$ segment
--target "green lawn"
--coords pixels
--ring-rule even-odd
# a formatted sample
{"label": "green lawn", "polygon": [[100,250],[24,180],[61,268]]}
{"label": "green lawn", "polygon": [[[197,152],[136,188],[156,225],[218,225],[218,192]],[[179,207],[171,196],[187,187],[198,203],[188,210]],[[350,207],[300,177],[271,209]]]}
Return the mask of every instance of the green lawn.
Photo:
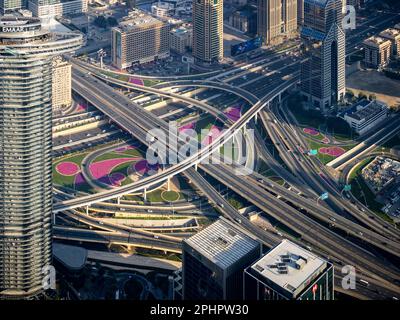
{"label": "green lawn", "polygon": [[370,210],[371,210],[379,216],[389,222],[393,222],[392,219],[388,215],[381,211],[383,205],[375,200],[376,196],[368,187],[361,176],[361,172],[363,168],[369,164],[373,159],[372,157],[362,160],[353,171],[349,177],[349,181],[351,185],[352,189],[352,194],[362,203],[367,205]]}
{"label": "green lawn", "polygon": [[281,185],[282,186],[284,185],[285,181],[280,177],[275,176],[271,176],[268,178],[275,182]]}
{"label": "green lawn", "polygon": [[238,200],[234,198],[229,198],[228,201],[234,208],[238,210],[244,207],[243,203]]}
{"label": "green lawn", "polygon": [[362,169],[368,164],[372,161],[373,158],[369,158],[365,159],[358,164],[349,176],[349,182],[350,182],[354,179],[360,174]]}
{"label": "green lawn", "polygon": [[[140,157],[142,156],[139,150],[134,149],[132,150],[128,150],[123,153],[113,152],[109,152],[101,155],[97,157],[93,160],[93,162],[97,162],[101,161],[114,159],[119,158],[136,157]],[[130,151],[129,153],[127,152]]]}
{"label": "green lawn", "polygon": [[258,163],[258,167],[257,172],[267,177],[275,176],[275,172],[271,169],[270,168],[263,160],[259,160]]}
{"label": "green lawn", "polygon": [[146,86],[150,87],[160,83],[160,81],[147,79],[144,79],[143,81],[145,86]]}
{"label": "green lawn", "polygon": [[180,194],[178,192],[174,191],[163,191],[161,194],[162,199],[165,201],[172,202],[176,201],[180,199]]}
{"label": "green lawn", "polygon": [[[166,190],[158,189],[147,193],[147,201],[150,202],[166,202],[165,197]],[[171,200],[166,200],[172,202],[179,200],[183,197],[183,194],[178,192],[172,191],[168,192],[167,190],[167,199],[170,198]],[[174,194],[174,198],[172,200],[172,195]],[[178,199],[176,196],[177,194],[179,197]]]}
{"label": "green lawn", "polygon": [[375,201],[375,195],[368,187],[360,176],[353,179],[351,184],[352,188],[352,194],[362,203],[367,204],[368,208],[382,218],[389,222],[393,222],[391,218],[383,212],[382,213],[381,209],[383,205]]}

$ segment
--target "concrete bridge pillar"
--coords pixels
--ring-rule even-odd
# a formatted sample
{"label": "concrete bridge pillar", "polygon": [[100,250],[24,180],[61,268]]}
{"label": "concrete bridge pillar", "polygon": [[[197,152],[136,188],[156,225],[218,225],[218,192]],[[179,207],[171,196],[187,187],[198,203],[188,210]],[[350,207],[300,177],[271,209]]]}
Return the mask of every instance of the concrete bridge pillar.
{"label": "concrete bridge pillar", "polygon": [[120,197],[117,197],[117,204],[120,205]]}
{"label": "concrete bridge pillar", "polygon": [[282,97],[281,92],[278,96],[278,100],[280,104],[281,103]]}
{"label": "concrete bridge pillar", "polygon": [[56,213],[53,213],[53,225],[57,224],[56,223]]}
{"label": "concrete bridge pillar", "polygon": [[171,177],[168,177],[167,182],[167,191],[170,191],[171,189],[171,185],[170,187],[171,183]]}
{"label": "concrete bridge pillar", "polygon": [[255,116],[255,124],[257,124],[258,117],[258,113],[256,113]]}
{"label": "concrete bridge pillar", "polygon": [[198,163],[195,163],[195,171],[197,171],[198,167]]}
{"label": "concrete bridge pillar", "polygon": [[86,206],[86,215],[89,215],[89,206]]}
{"label": "concrete bridge pillar", "polygon": [[143,197],[144,197],[144,201],[147,201],[147,188],[144,188]]}

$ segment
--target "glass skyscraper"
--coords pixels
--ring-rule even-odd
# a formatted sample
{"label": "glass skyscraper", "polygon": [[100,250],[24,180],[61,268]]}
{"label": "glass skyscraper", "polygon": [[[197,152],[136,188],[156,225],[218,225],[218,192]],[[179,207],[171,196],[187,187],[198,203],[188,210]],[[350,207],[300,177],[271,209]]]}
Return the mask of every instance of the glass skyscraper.
{"label": "glass skyscraper", "polygon": [[245,268],[261,256],[261,244],[251,235],[235,226],[234,224],[222,218],[211,225],[183,242],[183,262],[182,266],[183,290],[183,296],[184,300],[233,300],[242,299],[243,285],[243,273]]}
{"label": "glass skyscraper", "polygon": [[75,50],[82,44],[82,36],[76,33],[54,34],[42,29],[39,18],[30,18],[0,17],[0,298],[30,297],[42,292],[43,268],[51,264],[52,165],[52,57]]}
{"label": "glass skyscraper", "polygon": [[223,57],[224,52],[223,43],[223,0],[193,0],[193,55],[197,60],[205,62],[211,62],[221,60]]}
{"label": "glass skyscraper", "polygon": [[302,64],[301,71],[301,88],[303,95],[307,100],[310,107],[321,111],[325,113],[330,107],[343,99],[345,94],[345,33],[341,26],[342,18],[342,0],[304,0],[304,21],[301,29],[302,47],[305,60]]}

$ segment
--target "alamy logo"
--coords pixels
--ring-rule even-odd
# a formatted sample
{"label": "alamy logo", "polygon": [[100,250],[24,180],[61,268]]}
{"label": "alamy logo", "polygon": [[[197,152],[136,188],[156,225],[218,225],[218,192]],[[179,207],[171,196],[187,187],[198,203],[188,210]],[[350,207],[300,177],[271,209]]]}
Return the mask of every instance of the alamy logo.
{"label": "alamy logo", "polygon": [[42,287],[44,290],[48,290],[50,289],[55,290],[56,288],[56,271],[53,265],[47,265],[42,268],[42,276],[43,274],[42,283]]}
{"label": "alamy logo", "polygon": [[[195,130],[190,128],[178,130],[175,122],[169,122],[168,136],[163,129],[156,128],[147,132],[146,139],[149,143],[149,147],[146,153],[146,159],[150,166],[165,165],[173,165],[190,158],[192,163],[210,164],[235,164],[235,173],[238,175],[247,175],[252,173],[254,168],[254,129],[238,130],[230,139],[225,139],[225,130],[216,127],[201,130],[200,134]],[[204,152],[200,153],[201,150],[205,151],[216,139],[220,139],[218,146],[213,152],[209,152],[209,156],[204,156]],[[155,174],[151,170],[148,174]]]}
{"label": "alamy logo", "polygon": [[341,283],[343,289],[347,290],[352,289],[350,290],[355,290],[356,288],[356,271],[354,266],[349,265],[345,265],[342,269],[341,271],[343,275],[343,277]]}
{"label": "alamy logo", "polygon": [[349,30],[354,30],[356,27],[356,11],[354,6],[350,5],[345,5],[347,6],[343,6],[343,12],[344,16],[342,20],[342,27],[344,30],[351,29]]}

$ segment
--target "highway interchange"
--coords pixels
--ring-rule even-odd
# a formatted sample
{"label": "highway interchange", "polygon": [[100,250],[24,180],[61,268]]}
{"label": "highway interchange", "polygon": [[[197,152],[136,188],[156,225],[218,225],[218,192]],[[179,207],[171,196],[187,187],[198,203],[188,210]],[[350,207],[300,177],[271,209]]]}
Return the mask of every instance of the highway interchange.
{"label": "highway interchange", "polygon": [[[291,125],[290,113],[283,108],[286,92],[294,87],[298,81],[298,67],[293,56],[282,54],[283,59],[279,55],[252,63],[253,67],[228,70],[226,75],[213,75],[207,80],[169,79],[162,84],[151,88],[139,88],[119,80],[104,77],[98,69],[73,60],[73,89],[121,128],[143,143],[148,144],[146,133],[153,128],[168,131],[167,123],[131,101],[106,83],[163,96],[168,99],[175,99],[209,113],[222,121],[228,129],[225,136],[234,136],[238,129],[256,127],[256,153],[276,169],[292,188],[288,189],[256,173],[248,176],[235,176],[233,166],[204,164],[200,162],[219,150],[221,139],[217,139],[207,148],[201,149],[197,156],[169,167],[155,175],[126,186],[71,199],[62,198],[54,206],[54,212],[62,212],[103,230],[102,232],[67,228],[58,226],[55,230],[55,238],[82,241],[103,241],[135,245],[179,252],[179,241],[172,236],[156,236],[147,232],[101,224],[96,219],[80,213],[73,209],[92,206],[120,197],[129,192],[144,190],[152,186],[166,181],[174,175],[182,173],[203,193],[220,213],[236,222],[258,237],[267,247],[271,247],[280,241],[280,237],[273,233],[260,229],[243,216],[207,181],[206,176],[212,177],[261,210],[276,219],[302,237],[294,240],[307,243],[317,252],[331,260],[338,269],[345,264],[354,265],[359,273],[370,282],[368,287],[359,287],[353,295],[362,298],[392,298],[400,295],[399,283],[400,272],[397,266],[385,257],[394,257],[394,262],[400,255],[400,234],[396,228],[376,216],[360,203],[353,205],[341,195],[341,187],[334,182],[333,172],[318,161],[298,152],[287,152],[291,150],[306,149],[296,126]],[[233,124],[212,104],[222,93],[233,93],[247,101],[249,107],[240,119]],[[287,169],[282,169],[266,147],[258,132],[263,130],[268,133]],[[195,99],[171,92],[171,88],[186,88],[202,88]],[[356,33],[348,38],[348,49],[350,53],[367,31],[361,27]],[[367,24],[375,23],[380,29],[392,24],[392,17],[382,19],[373,18]],[[331,195],[326,203],[318,204],[316,200],[322,191],[328,191]],[[394,125],[384,129],[375,141],[399,128]],[[264,67],[261,77],[258,71]],[[338,270],[337,280],[342,278]],[[262,90],[252,90],[257,86]]]}

